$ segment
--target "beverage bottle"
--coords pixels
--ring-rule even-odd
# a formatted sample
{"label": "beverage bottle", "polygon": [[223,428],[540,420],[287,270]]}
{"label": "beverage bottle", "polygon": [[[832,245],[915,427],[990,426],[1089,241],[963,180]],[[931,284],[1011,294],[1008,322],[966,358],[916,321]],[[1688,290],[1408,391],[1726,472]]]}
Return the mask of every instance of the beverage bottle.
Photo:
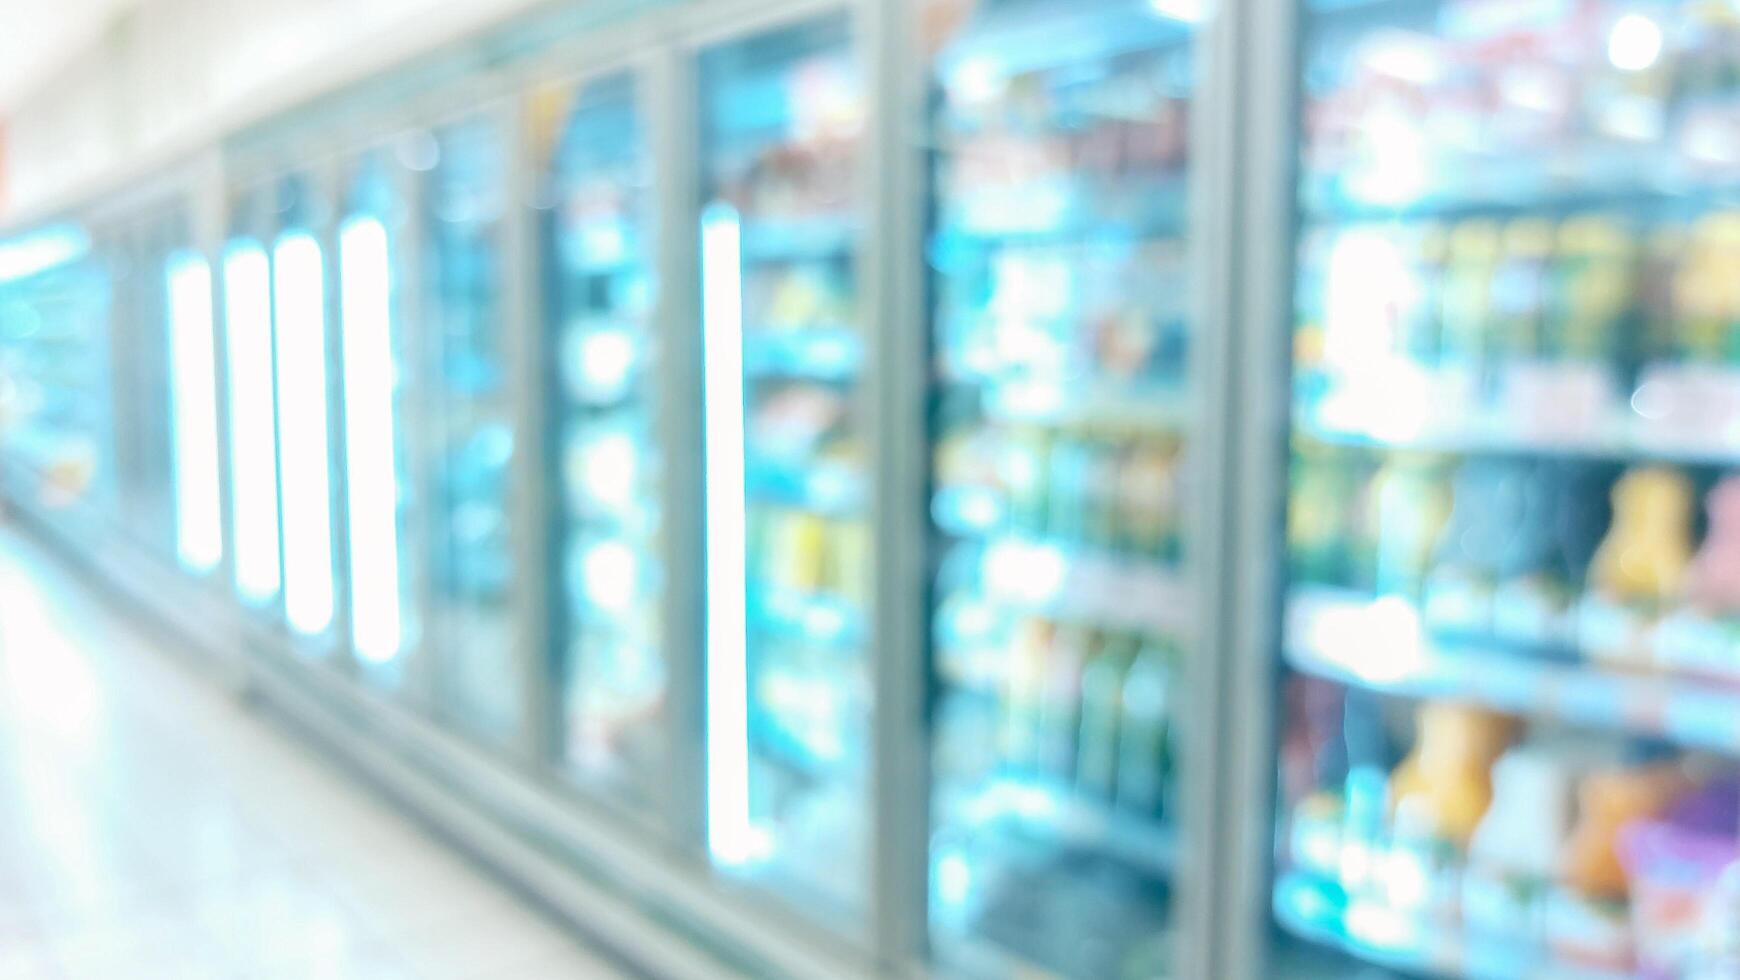
{"label": "beverage bottle", "polygon": [[1039,758],[1041,705],[1045,695],[1048,662],[1056,631],[1051,623],[1035,618],[1022,620],[1015,630],[1008,672],[1005,682],[1002,752],[1006,767],[1014,773],[1028,775],[1037,771]]}
{"label": "beverage bottle", "polygon": [[1652,467],[1629,470],[1618,482],[1612,491],[1613,524],[1593,559],[1591,574],[1594,586],[1608,598],[1639,606],[1652,613],[1678,593],[1691,559],[1692,486],[1682,473],[1668,468]]}
{"label": "beverage bottle", "polygon": [[1349,542],[1353,535],[1351,499],[1356,489],[1348,458],[1326,447],[1312,443],[1304,443],[1297,449],[1291,471],[1287,518],[1287,543],[1292,576],[1302,582],[1330,585],[1345,585],[1351,572]]}
{"label": "beverage bottle", "polygon": [[1611,216],[1584,215],[1565,220],[1557,231],[1557,255],[1551,279],[1551,297],[1542,352],[1550,359],[1616,367],[1621,354],[1622,325],[1634,290],[1635,255],[1632,234]]}
{"label": "beverage bottle", "polygon": [[1146,439],[1134,443],[1123,455],[1118,474],[1116,509],[1118,513],[1119,546],[1136,555],[1161,557],[1177,509],[1178,471],[1176,456],[1172,448],[1154,439]]}
{"label": "beverage bottle", "polygon": [[1692,364],[1711,365],[1723,362],[1727,353],[1729,328],[1725,298],[1733,270],[1723,243],[1724,227],[1720,217],[1712,215],[1701,219],[1694,227],[1675,277],[1674,290],[1678,348],[1682,359]]}
{"label": "beverage bottle", "polygon": [[1049,484],[1047,472],[1047,439],[1039,430],[1020,429],[1010,432],[1000,470],[1000,477],[1008,502],[1011,526],[1019,530],[1034,534],[1044,534],[1049,508],[1048,500]]}
{"label": "beverage bottle", "polygon": [[1077,735],[1080,729],[1081,691],[1083,670],[1096,638],[1088,627],[1066,624],[1057,627],[1048,656],[1039,706],[1039,766],[1043,777],[1067,784],[1072,781],[1078,752]]}
{"label": "beverage bottle", "polygon": [[1101,437],[1090,444],[1090,460],[1085,479],[1086,540],[1099,548],[1112,549],[1118,546],[1123,531],[1120,501],[1120,481],[1123,457],[1116,442]]}
{"label": "beverage bottle", "polygon": [[1612,518],[1610,495],[1617,474],[1615,467],[1609,464],[1574,462],[1554,463],[1557,503],[1552,507],[1555,547],[1552,575],[1567,597],[1574,595],[1585,587],[1589,569]]}
{"label": "beverage bottle", "polygon": [[1478,396],[1486,374],[1491,369],[1493,285],[1500,254],[1500,230],[1497,223],[1482,219],[1470,219],[1457,224],[1451,232],[1441,298],[1440,365],[1462,376],[1471,388],[1469,395]]}
{"label": "beverage bottle", "polygon": [[1730,475],[1719,482],[1707,495],[1708,531],[1691,564],[1686,577],[1686,594],[1695,606],[1711,614],[1730,616],[1740,613],[1740,476]]}
{"label": "beverage bottle", "polygon": [[1158,641],[1150,640],[1143,644],[1124,676],[1120,704],[1117,769],[1115,788],[1118,805],[1129,812],[1148,817],[1159,817],[1164,810],[1170,762],[1171,688],[1173,657]]}
{"label": "beverage bottle", "polygon": [[1419,364],[1428,366],[1437,364],[1441,339],[1442,296],[1449,248],[1448,230],[1442,224],[1430,223],[1422,228],[1414,246],[1412,269],[1415,285],[1414,296],[1400,323],[1398,340],[1399,352]]}
{"label": "beverage bottle", "polygon": [[1478,458],[1465,464],[1456,475],[1450,516],[1433,555],[1434,565],[1427,584],[1427,613],[1430,620],[1444,628],[1483,631],[1491,628],[1491,602],[1504,558],[1525,518],[1528,465],[1514,460]]}
{"label": "beverage bottle", "polygon": [[1114,798],[1118,760],[1118,738],[1125,678],[1139,652],[1140,641],[1131,635],[1107,633],[1082,672],[1080,722],[1076,779],[1079,790],[1090,798],[1111,802]]}
{"label": "beverage bottle", "polygon": [[1390,845],[1377,880],[1390,903],[1427,919],[1445,916],[1459,904],[1460,890],[1456,875],[1469,841],[1492,800],[1491,767],[1513,738],[1514,720],[1483,709],[1441,702],[1427,702],[1416,710],[1417,735],[1412,753],[1390,774]]}
{"label": "beverage bottle", "polygon": [[1048,491],[1047,495],[1048,515],[1045,530],[1049,536],[1070,543],[1079,543],[1085,540],[1087,524],[1087,493],[1089,472],[1094,462],[1091,446],[1078,435],[1059,435],[1052,443],[1047,466]]}
{"label": "beverage bottle", "polygon": [[1502,232],[1499,259],[1494,269],[1489,292],[1490,350],[1509,364],[1538,356],[1541,348],[1541,322],[1546,303],[1549,263],[1552,256],[1553,232],[1551,224],[1541,219],[1526,218],[1513,221]]}
{"label": "beverage bottle", "polygon": [[1438,458],[1398,452],[1389,459],[1374,478],[1368,496],[1371,506],[1368,511],[1375,545],[1369,582],[1379,594],[1399,594],[1418,598],[1433,548],[1450,513],[1449,488]]}
{"label": "beverage bottle", "polygon": [[1680,356],[1677,325],[1679,319],[1676,286],[1678,271],[1686,251],[1686,236],[1683,228],[1671,224],[1656,229],[1651,233],[1645,246],[1638,281],[1638,305],[1642,321],[1642,359],[1644,363],[1663,363],[1678,360]]}

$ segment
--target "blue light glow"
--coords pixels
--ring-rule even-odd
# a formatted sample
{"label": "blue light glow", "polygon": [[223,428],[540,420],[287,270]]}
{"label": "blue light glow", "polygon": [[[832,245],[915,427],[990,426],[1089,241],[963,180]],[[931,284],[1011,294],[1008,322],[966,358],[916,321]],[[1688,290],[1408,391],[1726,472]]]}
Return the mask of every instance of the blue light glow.
{"label": "blue light glow", "polygon": [[224,257],[225,313],[229,391],[231,478],[233,497],[234,580],[239,594],[247,601],[261,604],[277,596],[280,586],[276,443],[274,420],[269,260],[260,245],[250,241],[233,244]]}
{"label": "blue light glow", "polygon": [[171,415],[177,555],[184,569],[203,574],[217,568],[223,553],[219,482],[217,395],[211,273],[208,263],[198,254],[183,252],[171,257],[165,270],[168,297]]}
{"label": "blue light glow", "polygon": [[378,219],[366,216],[348,220],[339,232],[344,404],[346,428],[347,494],[353,643],[358,657],[373,663],[387,663],[399,654],[402,640],[397,500],[398,492],[394,414],[390,259],[387,232]]}
{"label": "blue light glow", "polygon": [[324,274],[320,244],[307,232],[292,232],[278,239],[273,258],[276,277],[274,298],[279,435],[280,439],[285,616],[293,630],[308,635],[320,633],[331,624],[334,610],[326,375]]}
{"label": "blue light glow", "polygon": [[749,811],[745,492],[745,432],[742,328],[741,233],[738,214],[726,205],[713,205],[704,214],[702,224],[703,347],[706,520],[707,638],[707,804],[709,849],[716,862],[735,866],[753,860],[760,849]]}

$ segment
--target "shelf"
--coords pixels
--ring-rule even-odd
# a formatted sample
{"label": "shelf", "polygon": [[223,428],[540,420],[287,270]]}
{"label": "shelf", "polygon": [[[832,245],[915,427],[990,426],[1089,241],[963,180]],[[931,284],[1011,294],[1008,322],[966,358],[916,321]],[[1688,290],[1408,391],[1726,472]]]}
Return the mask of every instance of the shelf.
{"label": "shelf", "polygon": [[1274,888],[1273,909],[1282,927],[1300,939],[1337,949],[1365,962],[1401,971],[1478,980],[1510,980],[1524,976],[1538,980],[1623,980],[1630,975],[1554,962],[1544,951],[1535,946],[1467,936],[1456,926],[1440,921],[1421,921],[1373,901],[1350,901],[1339,883],[1295,871],[1283,875]]}
{"label": "shelf", "polygon": [[1063,847],[1109,856],[1119,862],[1163,878],[1169,877],[1178,863],[1179,845],[1175,830],[1163,821],[1142,817],[1120,810],[1108,803],[1083,796],[1069,789],[1004,778],[992,781],[987,788],[968,799],[959,809],[966,824],[977,832],[998,828],[1010,829],[1024,837]]}
{"label": "shelf", "polygon": [[1188,580],[1177,566],[1151,559],[1136,558],[1065,543],[1005,536],[985,544],[979,576],[986,598],[999,606],[1063,621],[1090,624],[1105,628],[1172,636],[1188,631],[1192,623],[1193,601]]}
{"label": "shelf", "polygon": [[1596,729],[1625,731],[1731,755],[1740,755],[1740,688],[1652,673],[1623,673],[1593,664],[1540,659],[1493,643],[1440,641],[1426,635],[1416,606],[1401,597],[1379,598],[1330,590],[1306,590],[1289,600],[1284,655],[1290,666],[1304,673],[1404,698],[1458,699],[1478,703],[1501,711]]}
{"label": "shelf", "polygon": [[820,326],[794,329],[766,329],[746,332],[744,346],[744,372],[751,378],[785,378],[840,382],[852,380],[860,371],[864,355],[863,344],[856,330],[849,326]]}
{"label": "shelf", "polygon": [[1512,415],[1497,413],[1463,416],[1453,426],[1410,425],[1398,423],[1395,414],[1387,418],[1372,416],[1375,425],[1394,425],[1390,431],[1362,430],[1324,423],[1302,408],[1296,414],[1298,432],[1320,443],[1352,447],[1457,454],[1521,455],[1616,460],[1646,459],[1683,465],[1740,465],[1740,435],[1674,433],[1661,425],[1653,426],[1634,414],[1613,413],[1606,421],[1588,424],[1575,432],[1531,431]]}
{"label": "shelf", "polygon": [[1187,392],[1178,387],[1124,388],[1078,379],[1057,378],[1001,381],[985,384],[983,405],[987,415],[1000,420],[1059,428],[1100,428],[1171,434],[1186,429],[1191,415]]}

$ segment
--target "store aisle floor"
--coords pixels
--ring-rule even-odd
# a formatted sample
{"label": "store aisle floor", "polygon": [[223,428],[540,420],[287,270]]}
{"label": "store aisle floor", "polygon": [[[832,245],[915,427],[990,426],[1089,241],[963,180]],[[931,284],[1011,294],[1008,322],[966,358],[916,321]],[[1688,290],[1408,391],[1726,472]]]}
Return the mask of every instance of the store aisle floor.
{"label": "store aisle floor", "polygon": [[619,974],[581,949],[576,940],[281,729],[259,718],[109,610],[32,544],[0,529],[0,980],[151,980],[338,978],[460,980],[608,978]]}

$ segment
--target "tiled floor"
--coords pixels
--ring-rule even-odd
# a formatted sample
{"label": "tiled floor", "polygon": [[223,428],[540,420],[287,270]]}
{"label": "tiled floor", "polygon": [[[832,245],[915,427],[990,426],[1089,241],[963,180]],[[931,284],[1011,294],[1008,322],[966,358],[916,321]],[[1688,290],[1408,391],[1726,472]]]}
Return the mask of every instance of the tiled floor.
{"label": "tiled floor", "polygon": [[155,650],[31,546],[0,529],[0,980],[90,980],[340,978],[459,980],[606,978],[619,974],[581,949],[573,938],[281,731],[253,716],[186,665]]}

